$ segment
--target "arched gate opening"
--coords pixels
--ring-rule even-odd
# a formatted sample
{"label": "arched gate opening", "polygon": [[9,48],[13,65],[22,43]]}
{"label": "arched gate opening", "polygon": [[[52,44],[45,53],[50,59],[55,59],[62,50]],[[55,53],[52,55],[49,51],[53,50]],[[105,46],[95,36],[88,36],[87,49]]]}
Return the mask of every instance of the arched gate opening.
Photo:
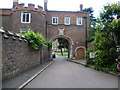
{"label": "arched gate opening", "polygon": [[63,56],[67,56],[68,58],[68,60],[72,58],[72,46],[73,44],[71,39],[70,38],[63,35],[59,35],[51,39],[52,44],[53,42],[52,52],[57,54],[58,55]]}

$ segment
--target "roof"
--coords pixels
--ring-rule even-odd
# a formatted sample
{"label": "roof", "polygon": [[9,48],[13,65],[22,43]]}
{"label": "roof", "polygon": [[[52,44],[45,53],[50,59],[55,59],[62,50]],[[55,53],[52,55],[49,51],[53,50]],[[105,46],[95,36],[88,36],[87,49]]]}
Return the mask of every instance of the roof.
{"label": "roof", "polygon": [[11,15],[11,9],[9,8],[0,8],[0,15]]}
{"label": "roof", "polygon": [[25,10],[31,11],[40,12],[45,15],[47,13],[41,9],[34,8],[30,8],[24,7],[25,8],[12,9],[14,10],[10,9],[4,8],[1,9],[0,7],[0,15],[11,15],[12,12],[21,11],[22,10],[23,11],[27,11]]}
{"label": "roof", "polygon": [[0,8],[0,10],[11,10],[11,8]]}
{"label": "roof", "polygon": [[11,12],[0,12],[0,15],[11,15]]}

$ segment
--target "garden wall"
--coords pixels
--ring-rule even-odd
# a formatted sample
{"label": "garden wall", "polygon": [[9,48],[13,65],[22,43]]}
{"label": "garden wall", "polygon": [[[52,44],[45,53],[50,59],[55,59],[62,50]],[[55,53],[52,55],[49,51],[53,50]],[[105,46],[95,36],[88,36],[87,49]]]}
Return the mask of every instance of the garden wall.
{"label": "garden wall", "polygon": [[2,39],[2,49],[3,47],[2,52],[2,78],[3,80],[8,78],[12,77],[17,74],[28,69],[41,64],[46,62],[50,60],[50,49],[49,51],[48,47],[42,47],[41,50],[33,50],[28,44],[27,39],[26,41],[25,37],[22,37],[17,34],[14,34],[10,32],[0,32],[0,36]]}

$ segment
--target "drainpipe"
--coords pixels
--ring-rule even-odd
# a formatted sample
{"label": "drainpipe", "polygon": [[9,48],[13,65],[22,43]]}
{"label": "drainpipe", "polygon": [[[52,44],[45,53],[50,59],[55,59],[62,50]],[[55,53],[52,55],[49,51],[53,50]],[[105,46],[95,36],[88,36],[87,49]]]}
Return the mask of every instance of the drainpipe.
{"label": "drainpipe", "polygon": [[86,41],[87,37],[87,16],[82,17],[85,19],[85,42],[86,52],[88,47],[87,44],[87,39]]}

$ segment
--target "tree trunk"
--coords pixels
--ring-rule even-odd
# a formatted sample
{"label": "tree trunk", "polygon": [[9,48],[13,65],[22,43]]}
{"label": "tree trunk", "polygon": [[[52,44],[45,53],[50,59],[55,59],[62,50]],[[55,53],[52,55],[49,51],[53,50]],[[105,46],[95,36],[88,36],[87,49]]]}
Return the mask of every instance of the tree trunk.
{"label": "tree trunk", "polygon": [[61,47],[61,54],[63,57],[63,52]]}

